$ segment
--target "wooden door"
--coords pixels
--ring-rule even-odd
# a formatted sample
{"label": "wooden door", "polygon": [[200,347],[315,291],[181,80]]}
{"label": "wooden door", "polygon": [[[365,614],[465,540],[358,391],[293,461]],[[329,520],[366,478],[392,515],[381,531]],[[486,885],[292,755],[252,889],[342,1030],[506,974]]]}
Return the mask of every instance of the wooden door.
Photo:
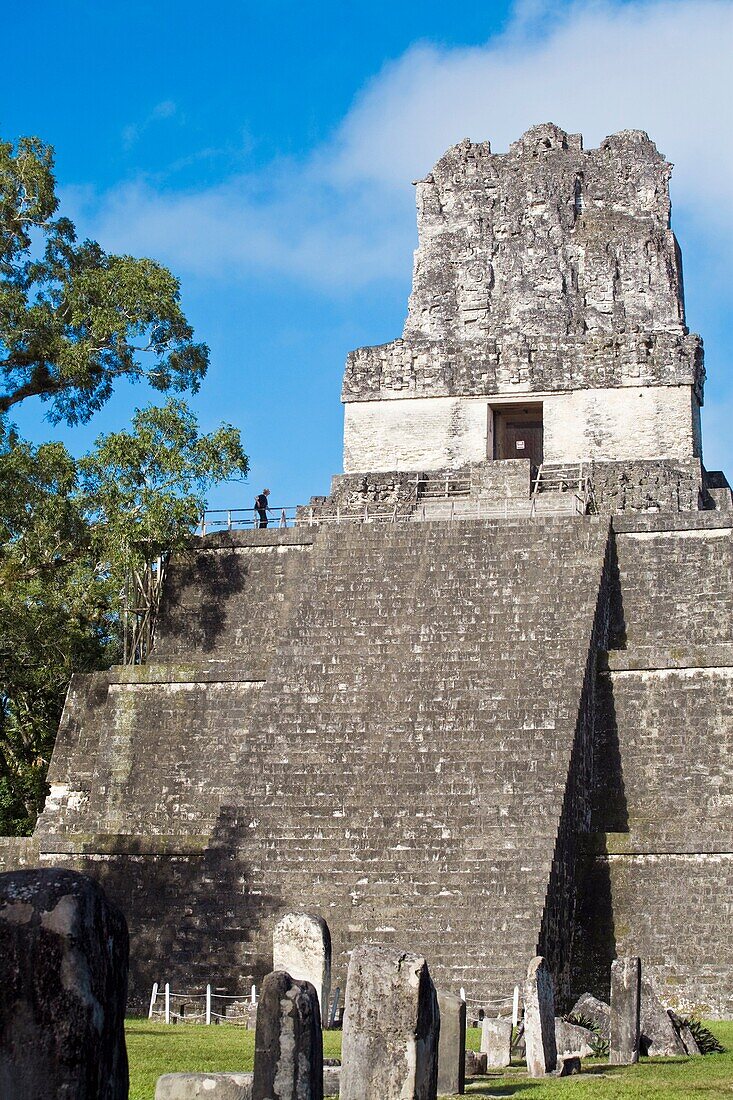
{"label": "wooden door", "polygon": [[543,460],[543,425],[541,408],[529,408],[497,410],[495,414],[495,438],[494,458],[499,459],[528,459],[534,467],[540,465]]}
{"label": "wooden door", "polygon": [[507,454],[503,457],[510,458],[528,458],[534,466],[541,465],[543,458],[543,426],[541,421],[516,421],[508,420],[506,424],[505,435]]}

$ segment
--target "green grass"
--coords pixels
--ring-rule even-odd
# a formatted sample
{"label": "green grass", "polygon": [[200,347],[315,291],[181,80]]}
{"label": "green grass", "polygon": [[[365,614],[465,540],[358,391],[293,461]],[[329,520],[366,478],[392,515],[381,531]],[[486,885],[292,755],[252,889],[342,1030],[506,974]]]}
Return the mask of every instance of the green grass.
{"label": "green grass", "polygon": [[[231,1025],[208,1026],[189,1024],[168,1025],[143,1019],[129,1019],[126,1023],[126,1031],[130,1076],[129,1100],[153,1100],[157,1078],[164,1073],[191,1071],[207,1072],[248,1071],[253,1070],[254,1050],[254,1031]],[[324,1056],[328,1058],[340,1058],[341,1042],[341,1031],[331,1031],[324,1034]]]}
{"label": "green grass", "polygon": [[[595,1097],[611,1100],[733,1100],[733,1021],[716,1021],[708,1025],[726,1048],[726,1053],[691,1059],[650,1058],[633,1067],[610,1067],[602,1062],[584,1061],[581,1076],[557,1080],[528,1080],[522,1065],[513,1066],[506,1075],[468,1079],[467,1096],[494,1098],[515,1097],[519,1100],[582,1100]],[[254,1032],[232,1026],[166,1025],[145,1020],[128,1020],[127,1041],[130,1066],[130,1100],[153,1100],[157,1077],[164,1073],[187,1071],[244,1071],[253,1069]],[[324,1034],[324,1053],[326,1057],[340,1057],[341,1032],[335,1031]],[[479,1049],[480,1029],[468,1029],[468,1046]]]}

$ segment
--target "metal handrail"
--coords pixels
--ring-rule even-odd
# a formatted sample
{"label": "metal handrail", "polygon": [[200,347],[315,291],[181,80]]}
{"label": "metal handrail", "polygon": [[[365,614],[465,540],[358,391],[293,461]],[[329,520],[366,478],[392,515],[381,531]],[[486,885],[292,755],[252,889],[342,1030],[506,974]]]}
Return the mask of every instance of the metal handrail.
{"label": "metal handrail", "polygon": [[[211,509],[204,512],[195,533],[199,535],[205,535],[213,529],[229,530],[252,528],[261,530],[262,526],[258,510],[254,508],[242,508],[240,509]],[[297,506],[278,507],[267,507],[268,521],[267,526],[282,528],[297,525]]]}
{"label": "metal handrail", "polygon": [[[523,502],[506,499],[500,504],[491,504],[480,497],[473,498],[457,494],[429,496],[392,503],[374,502],[348,507],[337,504],[329,509],[322,506],[274,507],[268,509],[268,526],[272,528],[337,525],[359,523],[393,523],[430,518],[429,506],[445,502],[447,512],[433,517],[452,521],[463,518],[535,518],[538,514],[538,498],[542,493],[545,470],[540,466],[530,498]],[[260,528],[259,514],[254,508],[208,510],[203,514],[195,533],[201,535],[217,531]],[[595,511],[595,499],[591,477],[581,468],[581,472],[574,477],[558,479],[557,484],[563,483],[575,498],[577,515]]]}

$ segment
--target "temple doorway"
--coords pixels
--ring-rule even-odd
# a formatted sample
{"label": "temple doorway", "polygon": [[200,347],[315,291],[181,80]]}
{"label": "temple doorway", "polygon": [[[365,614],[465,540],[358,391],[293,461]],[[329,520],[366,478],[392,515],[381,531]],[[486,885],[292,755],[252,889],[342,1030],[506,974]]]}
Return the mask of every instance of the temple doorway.
{"label": "temple doorway", "polygon": [[542,404],[520,404],[494,408],[494,459],[509,459],[522,458],[529,459],[533,466],[539,466],[543,461],[543,425]]}

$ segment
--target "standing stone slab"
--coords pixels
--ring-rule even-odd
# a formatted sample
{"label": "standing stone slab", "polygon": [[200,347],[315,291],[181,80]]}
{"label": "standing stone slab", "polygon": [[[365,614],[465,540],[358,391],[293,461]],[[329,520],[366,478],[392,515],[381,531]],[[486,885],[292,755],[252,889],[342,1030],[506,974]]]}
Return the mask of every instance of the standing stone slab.
{"label": "standing stone slab", "polygon": [[437,998],[425,958],[393,948],[362,945],[353,950],[348,971],[343,1030],[341,1100],[434,1100],[437,1094],[438,1052],[440,1021]]}
{"label": "standing stone slab", "polygon": [[440,1029],[438,1063],[438,1095],[463,1095],[465,1090],[466,1017],[466,1004],[461,998],[446,992],[438,991],[437,996],[440,1015]]}
{"label": "standing stone slab", "polygon": [[126,1100],[128,1093],[128,1066],[124,1033],[128,964],[128,932],[124,916],[108,901],[101,887],[89,878],[70,870],[38,869],[0,874],[0,1096],[15,1100],[63,1097],[67,1100]]}
{"label": "standing stone slab", "polygon": [[322,1022],[326,1027],[329,1004],[331,980],[331,938],[327,923],[321,917],[302,913],[288,913],[278,922],[273,933],[273,971],[287,971],[294,979],[309,981],[317,991]]}
{"label": "standing stone slab", "polygon": [[316,991],[308,981],[295,981],[287,972],[277,971],[267,975],[263,983],[258,1008],[255,1040],[254,1078],[252,1092],[253,1100],[323,1100],[323,1059],[321,1022]]}
{"label": "standing stone slab", "polygon": [[649,977],[641,976],[641,1014],[640,1025],[641,1037],[640,1041],[641,1053],[650,1056],[668,1056],[685,1055],[687,1052],[669,1016],[666,1008],[657,995]]}
{"label": "standing stone slab", "polygon": [[500,1069],[509,1066],[511,1059],[512,1020],[502,1018],[492,1019],[487,1017],[482,1021],[481,1051],[487,1054],[487,1069]]}
{"label": "standing stone slab", "polygon": [[537,955],[530,964],[524,988],[526,1057],[528,1074],[533,1077],[543,1076],[555,1070],[557,1062],[555,1031],[554,992],[552,976],[547,963],[543,957]]}
{"label": "standing stone slab", "polygon": [[611,965],[610,1034],[609,1063],[623,1065],[636,1063],[639,1059],[641,989],[641,963],[639,957],[627,957],[614,960]]}
{"label": "standing stone slab", "polygon": [[690,1056],[699,1056],[701,1052],[688,1023],[677,1015],[673,1010],[668,1009],[668,1015],[674,1027],[676,1032],[684,1046],[687,1054]]}

